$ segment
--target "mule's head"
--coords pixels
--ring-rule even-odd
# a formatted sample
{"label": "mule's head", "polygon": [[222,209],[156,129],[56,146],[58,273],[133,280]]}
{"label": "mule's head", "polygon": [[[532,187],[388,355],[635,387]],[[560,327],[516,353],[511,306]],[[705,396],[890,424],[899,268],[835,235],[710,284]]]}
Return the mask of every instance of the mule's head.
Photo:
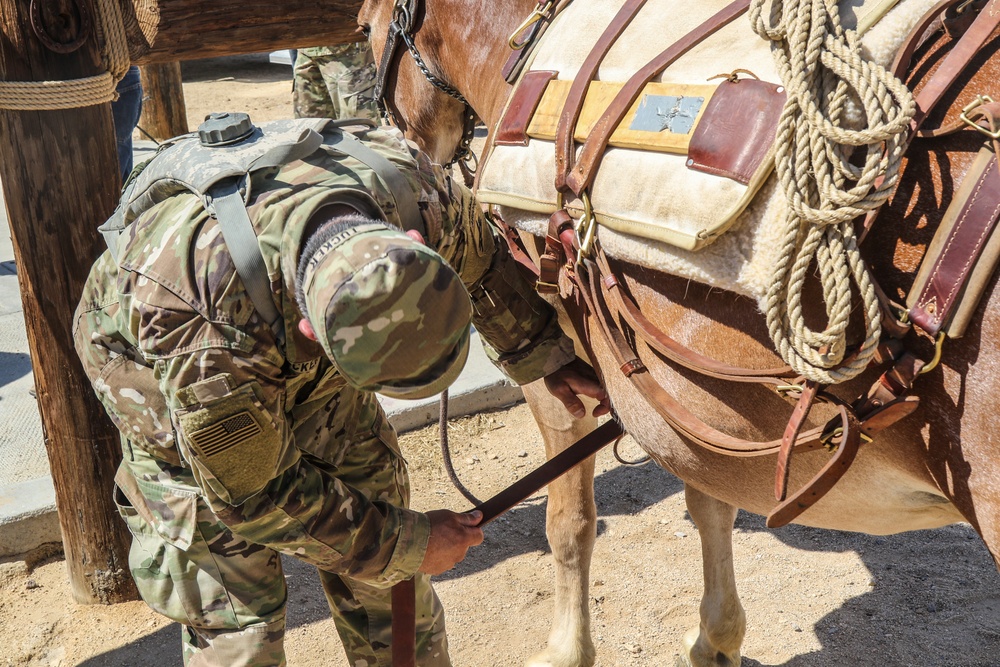
{"label": "mule's head", "polygon": [[[398,7],[413,5],[420,9],[412,18],[409,32],[420,56],[432,75],[452,86],[447,73],[463,63],[449,63],[445,57],[449,51],[444,48],[448,37],[444,31],[448,21],[458,19],[444,15],[447,8],[441,3],[426,0],[414,3],[403,0],[365,0],[359,13],[358,21],[371,43],[380,76],[384,82],[382,93],[384,102],[398,127],[435,161],[444,164],[452,159],[462,138],[466,105],[435,87],[417,65],[402,36],[397,37],[394,53],[386,54],[390,28]],[[462,53],[452,45],[450,52]]]}

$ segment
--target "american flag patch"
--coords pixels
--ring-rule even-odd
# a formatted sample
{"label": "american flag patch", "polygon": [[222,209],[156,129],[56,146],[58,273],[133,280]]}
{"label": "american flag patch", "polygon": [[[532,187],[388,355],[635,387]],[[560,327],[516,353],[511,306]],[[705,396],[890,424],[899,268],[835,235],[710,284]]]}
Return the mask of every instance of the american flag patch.
{"label": "american flag patch", "polygon": [[190,434],[189,438],[205,457],[212,457],[261,433],[262,429],[253,417],[248,411],[243,411],[218,423]]}

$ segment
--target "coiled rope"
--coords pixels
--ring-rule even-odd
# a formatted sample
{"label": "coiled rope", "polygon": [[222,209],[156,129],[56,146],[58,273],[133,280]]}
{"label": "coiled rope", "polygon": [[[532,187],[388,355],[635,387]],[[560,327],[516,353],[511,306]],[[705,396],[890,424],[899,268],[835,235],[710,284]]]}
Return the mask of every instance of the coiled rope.
{"label": "coiled rope", "polygon": [[[788,96],[776,136],[775,169],[788,202],[780,256],[765,302],[768,331],[781,357],[800,375],[825,385],[846,381],[863,371],[876,351],[881,334],[879,303],[869,271],[861,257],[853,221],[884,204],[895,187],[908,140],[908,127],[916,109],[913,98],[906,86],[883,67],[861,57],[857,33],[842,29],[835,0],[752,0],[749,16],[756,34],[772,41],[772,50]],[[826,329],[817,332],[806,325],[802,310],[802,290],[812,265],[818,268],[827,318]],[[860,295],[867,333],[861,347],[847,356],[847,329],[852,309],[852,284]],[[846,129],[848,103],[852,98],[859,102],[864,115],[863,130]],[[863,166],[856,164],[863,149]]]}
{"label": "coiled rope", "polygon": [[96,105],[114,101],[117,97],[116,86],[128,71],[130,63],[126,33],[123,18],[118,0],[96,0],[96,14],[95,24],[101,49],[102,65],[107,71],[95,76],[72,80],[60,81],[20,82],[0,81],[0,108],[15,110],[57,110]]}

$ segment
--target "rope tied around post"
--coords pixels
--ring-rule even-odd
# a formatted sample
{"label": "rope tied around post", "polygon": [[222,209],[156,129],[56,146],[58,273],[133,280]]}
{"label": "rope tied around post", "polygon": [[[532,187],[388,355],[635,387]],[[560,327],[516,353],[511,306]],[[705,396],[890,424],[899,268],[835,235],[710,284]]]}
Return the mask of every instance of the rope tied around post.
{"label": "rope tied around post", "polygon": [[107,71],[101,74],[74,80],[29,82],[0,81],[0,108],[19,111],[68,109],[103,104],[117,99],[116,86],[129,70],[130,62],[126,30],[119,0],[95,0],[96,10],[95,24],[102,55],[102,64]]}
{"label": "rope tied around post", "polygon": [[[859,249],[853,221],[884,204],[894,190],[909,137],[908,128],[916,109],[913,97],[905,85],[883,67],[862,57],[857,32],[842,29],[835,0],[752,0],[749,16],[755,33],[773,42],[772,51],[788,96],[776,136],[775,169],[787,200],[781,251],[772,285],[764,298],[769,335],[786,363],[806,378],[825,385],[847,381],[863,371],[875,353],[881,336],[880,312],[876,289]],[[819,272],[827,318],[826,328],[820,332],[808,328],[802,312],[802,293],[807,275],[814,263]],[[860,295],[865,322],[865,340],[848,358],[846,332],[852,309],[852,284]],[[864,120],[862,129],[849,129],[850,103],[859,104]],[[860,149],[864,149],[863,165],[857,158]]]}

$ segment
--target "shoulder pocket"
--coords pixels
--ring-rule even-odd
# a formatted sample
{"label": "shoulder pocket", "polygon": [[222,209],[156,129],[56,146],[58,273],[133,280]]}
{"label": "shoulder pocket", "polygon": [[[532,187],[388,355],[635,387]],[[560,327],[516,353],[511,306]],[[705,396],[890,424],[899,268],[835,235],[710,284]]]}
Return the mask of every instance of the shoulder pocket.
{"label": "shoulder pocket", "polygon": [[176,415],[185,454],[202,488],[207,492],[211,492],[228,505],[238,505],[262,489],[278,472],[277,468],[282,445],[282,438],[273,420],[258,400],[251,382],[232,388],[232,377],[224,373],[187,388],[200,399],[198,403],[177,411]]}

